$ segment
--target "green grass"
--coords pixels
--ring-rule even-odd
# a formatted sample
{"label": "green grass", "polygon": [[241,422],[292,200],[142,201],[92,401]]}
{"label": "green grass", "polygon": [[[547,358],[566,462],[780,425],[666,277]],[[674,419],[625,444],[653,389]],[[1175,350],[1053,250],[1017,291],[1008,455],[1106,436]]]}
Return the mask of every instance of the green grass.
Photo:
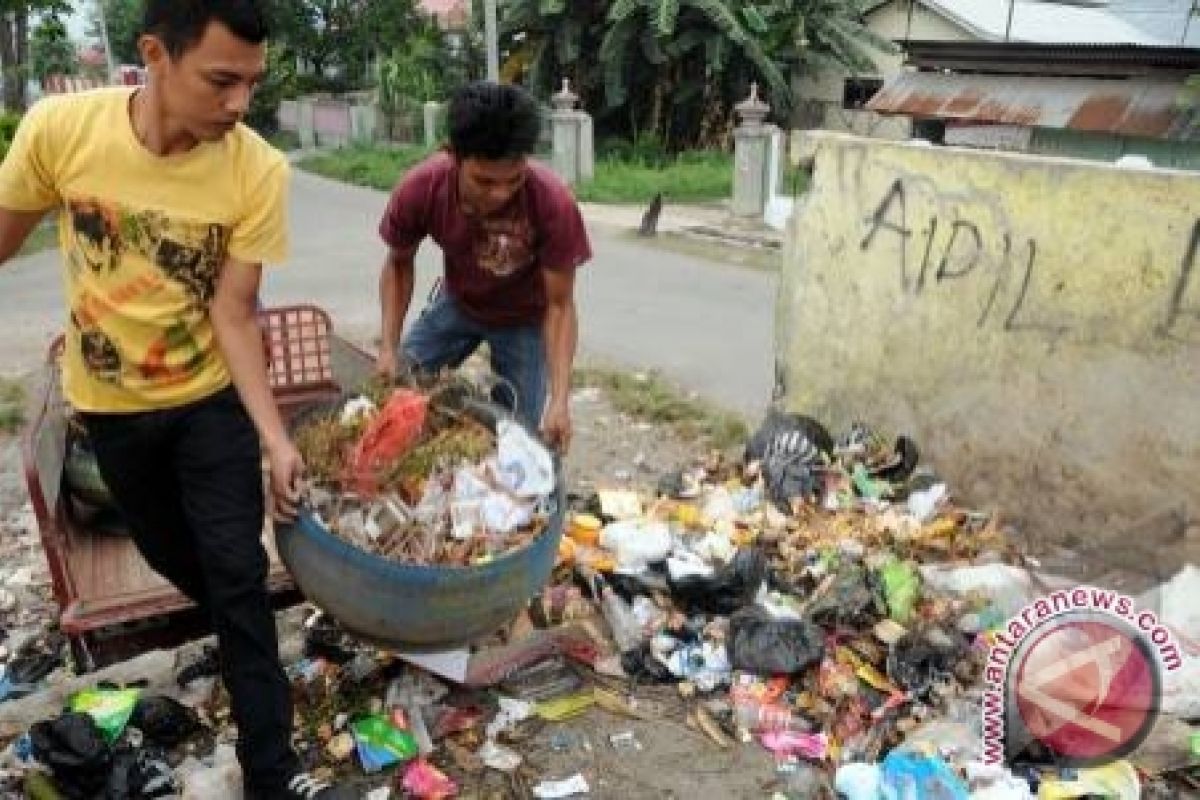
{"label": "green grass", "polygon": [[299,136],[296,132],[288,131],[278,131],[267,137],[267,141],[277,149],[283,152],[289,152],[300,148],[300,141]]}
{"label": "green grass", "polygon": [[429,155],[430,151],[422,147],[413,146],[393,148],[383,148],[358,145],[309,156],[298,163],[301,168],[328,178],[387,191],[391,190],[403,174]]}
{"label": "green grass", "polygon": [[637,374],[599,368],[577,368],[573,374],[573,385],[577,387],[593,387],[602,390],[618,410],[638,420],[669,426],[686,439],[703,439],[714,448],[725,449],[744,443],[748,435],[747,426],[741,418],[700,399],[686,396],[655,373]]}
{"label": "green grass", "polygon": [[576,187],[576,197],[583,202],[642,205],[650,202],[659,191],[667,202],[704,202],[726,200],[732,196],[732,156],[726,153],[698,151],[682,154],[664,164],[635,160],[623,160],[614,156],[602,157],[596,162],[594,180]]}
{"label": "green grass", "polygon": [[[726,200],[732,195],[732,156],[717,152],[693,152],[683,154],[663,164],[637,160],[624,160],[613,155],[597,160],[594,180],[576,187],[576,197],[583,202],[642,205],[650,202],[657,192],[663,192],[665,200],[672,202],[704,202]],[[337,180],[389,191],[405,172],[431,152],[423,147],[384,148],[358,145],[310,156],[300,161],[300,168]]]}
{"label": "green grass", "polygon": [[21,427],[24,421],[25,394],[22,384],[14,379],[0,378],[0,433],[9,434],[17,432]]}

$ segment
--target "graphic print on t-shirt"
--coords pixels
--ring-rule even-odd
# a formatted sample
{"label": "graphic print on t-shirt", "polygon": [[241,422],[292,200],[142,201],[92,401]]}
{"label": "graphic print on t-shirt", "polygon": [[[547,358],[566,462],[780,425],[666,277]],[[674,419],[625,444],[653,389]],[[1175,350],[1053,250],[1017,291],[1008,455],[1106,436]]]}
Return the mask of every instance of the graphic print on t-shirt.
{"label": "graphic print on t-shirt", "polygon": [[476,242],[476,261],[480,268],[498,277],[506,277],[529,264],[533,257],[533,230],[528,220],[523,217],[499,217],[480,220],[481,236]]}
{"label": "graphic print on t-shirt", "polygon": [[170,278],[182,284],[192,298],[206,304],[212,297],[218,272],[225,258],[229,237],[229,229],[219,224],[174,220],[159,211],[134,211],[92,199],[67,201],[71,233],[69,254],[76,270],[85,266],[95,272],[115,270],[126,253],[135,253],[160,269]]}
{"label": "graphic print on t-shirt", "polygon": [[[219,224],[174,219],[156,210],[135,210],[91,198],[67,200],[68,263],[76,279],[83,278],[70,317],[84,366],[95,379],[118,385],[134,380],[161,383],[185,382],[202,367],[207,356],[194,332],[205,320],[206,307],[214,293],[217,276],[226,256],[230,230]],[[177,317],[155,333],[149,343],[117,342],[105,330],[105,321],[154,294],[173,291],[187,298]]]}

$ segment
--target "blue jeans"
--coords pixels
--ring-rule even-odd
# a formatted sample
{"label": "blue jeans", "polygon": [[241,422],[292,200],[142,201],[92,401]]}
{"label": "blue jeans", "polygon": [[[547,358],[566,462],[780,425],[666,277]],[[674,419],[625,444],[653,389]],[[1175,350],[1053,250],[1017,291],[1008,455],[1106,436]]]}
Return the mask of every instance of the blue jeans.
{"label": "blue jeans", "polygon": [[[507,326],[489,326],[471,319],[464,314],[443,288],[430,301],[404,339],[402,345],[403,353],[419,371],[435,373],[446,367],[457,368],[485,341],[489,346],[492,371],[512,385],[512,390],[502,384],[493,389],[493,399],[516,415],[535,431],[540,425],[547,395],[547,373],[541,325]],[[516,394],[514,407],[513,389]]]}

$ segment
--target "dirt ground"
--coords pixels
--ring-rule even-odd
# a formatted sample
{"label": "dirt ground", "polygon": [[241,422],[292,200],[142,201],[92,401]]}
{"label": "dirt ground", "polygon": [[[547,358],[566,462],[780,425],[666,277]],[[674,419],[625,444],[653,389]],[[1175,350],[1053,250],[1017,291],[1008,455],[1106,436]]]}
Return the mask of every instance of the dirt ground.
{"label": "dirt ground", "polygon": [[[656,691],[663,707],[662,718],[653,722],[626,719],[593,709],[587,715],[567,722],[537,726],[519,746],[527,761],[521,775],[544,780],[563,779],[582,772],[591,788],[590,796],[601,799],[698,797],[761,798],[784,786],[771,756],[755,744],[722,749],[685,724],[682,705],[671,688]],[[707,448],[702,442],[684,440],[672,426],[639,421],[617,410],[601,389],[577,389],[573,396],[575,439],[567,466],[570,492],[586,493],[596,488],[653,487],[662,473],[677,467]],[[1036,541],[1033,554],[1047,570],[1134,591],[1172,574],[1158,567],[1197,561],[1197,531],[1189,527],[1172,541],[1136,541],[1097,538],[1091,542]],[[50,617],[54,609],[45,585],[46,571],[27,506],[17,437],[0,437],[0,520],[6,520],[0,544],[0,583],[6,583],[25,566],[32,585],[20,589],[21,607],[16,622],[27,624]],[[523,797],[524,790],[513,790],[510,779],[490,772],[463,786],[463,797]],[[636,745],[613,746],[610,736],[632,732]],[[1147,553],[1153,553],[1153,563],[1148,565]]]}
{"label": "dirt ground", "polygon": [[[651,722],[621,718],[596,709],[572,721],[537,725],[518,748],[527,757],[521,772],[526,784],[583,774],[592,789],[589,796],[601,799],[700,797],[759,798],[769,795],[777,781],[772,757],[756,745],[738,745],[725,751],[685,725],[682,705],[672,689],[662,693],[663,719]],[[579,389],[573,396],[575,439],[566,467],[571,492],[585,493],[598,488],[653,487],[661,473],[681,465],[704,446],[684,440],[669,427],[634,420],[616,410],[599,389]],[[19,591],[20,609],[8,622],[10,628],[32,627],[49,620],[55,611],[46,583],[48,577],[27,503],[18,436],[0,437],[0,520],[5,520],[0,548],[2,584],[23,566],[31,569],[33,585]],[[502,774],[489,772],[463,785],[463,797],[529,797]],[[615,748],[608,737],[632,731],[638,745]],[[379,779],[363,779],[364,789],[379,785]],[[286,616],[282,638],[299,635],[289,630]]]}

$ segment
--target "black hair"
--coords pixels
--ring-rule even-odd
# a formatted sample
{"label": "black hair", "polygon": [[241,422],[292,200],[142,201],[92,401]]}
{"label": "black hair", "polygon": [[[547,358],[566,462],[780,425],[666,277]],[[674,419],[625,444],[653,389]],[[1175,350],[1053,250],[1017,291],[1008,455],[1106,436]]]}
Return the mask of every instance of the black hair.
{"label": "black hair", "polygon": [[220,22],[239,38],[252,44],[262,43],[270,35],[266,4],[260,0],[145,0],[142,32],[156,36],[161,39],[172,58],[177,58],[200,41],[210,22]]}
{"label": "black hair", "polygon": [[477,80],[456,90],[449,101],[448,124],[451,150],[460,158],[479,158],[487,160],[506,160],[531,155],[536,149],[541,130],[541,112],[537,103],[529,93],[517,86]]}

